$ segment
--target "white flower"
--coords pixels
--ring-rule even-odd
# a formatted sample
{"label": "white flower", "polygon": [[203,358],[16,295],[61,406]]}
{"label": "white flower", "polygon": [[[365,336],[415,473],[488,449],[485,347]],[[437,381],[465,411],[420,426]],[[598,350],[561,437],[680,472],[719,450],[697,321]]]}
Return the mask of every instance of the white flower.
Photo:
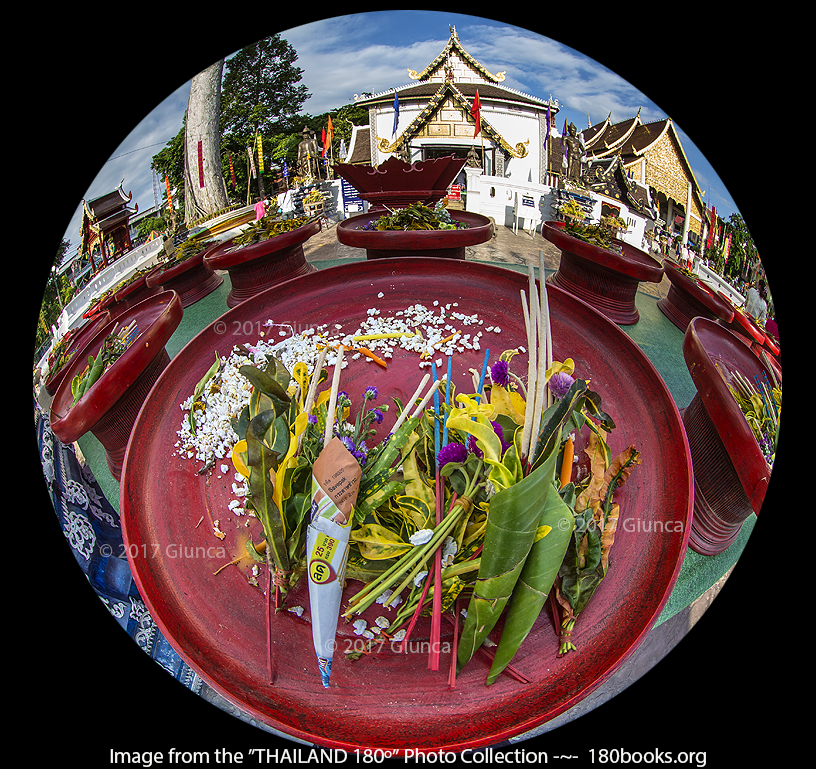
{"label": "white flower", "polygon": [[433,537],[433,530],[429,529],[423,529],[414,533],[409,539],[412,545],[417,546],[427,543]]}
{"label": "white flower", "polygon": [[367,624],[365,620],[359,619],[354,622],[353,625],[354,631],[356,635],[363,635],[366,631]]}
{"label": "white flower", "polygon": [[428,570],[418,573],[414,579],[414,586],[419,587],[423,580],[427,576]]}
{"label": "white flower", "polygon": [[375,619],[375,624],[380,628],[386,629],[390,626],[390,622],[385,616],[380,616]]}
{"label": "white flower", "polygon": [[301,606],[293,606],[295,607],[291,607],[287,610],[295,614],[299,617],[302,617],[304,610],[305,609]]}

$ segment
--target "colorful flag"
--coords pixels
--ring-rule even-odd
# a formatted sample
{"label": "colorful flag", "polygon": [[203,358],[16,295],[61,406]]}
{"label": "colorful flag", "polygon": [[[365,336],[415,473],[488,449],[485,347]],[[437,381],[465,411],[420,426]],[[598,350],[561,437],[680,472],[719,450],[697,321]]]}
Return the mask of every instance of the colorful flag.
{"label": "colorful flag", "polygon": [[228,154],[228,158],[230,173],[231,180],[233,188],[236,189],[237,185],[236,184],[236,179],[234,170],[232,153],[230,151]]}
{"label": "colorful flag", "polygon": [[171,196],[170,184],[168,174],[165,178],[166,183],[167,195],[168,206],[169,210],[173,211],[173,206]]}
{"label": "colorful flag", "polygon": [[263,153],[262,142],[262,138],[260,134],[257,137],[257,144],[258,166],[258,170],[261,175],[264,171]]}
{"label": "colorful flag", "polygon": [[203,157],[203,141],[199,139],[197,148],[198,156],[199,178],[199,185],[202,189],[205,185],[204,180]]}
{"label": "colorful flag", "polygon": [[706,248],[711,248],[713,244],[714,240],[714,235],[716,227],[716,217],[715,208],[716,207],[712,206],[711,211],[711,219],[709,232],[707,244]]}
{"label": "colorful flag", "polygon": [[480,106],[481,108],[479,94],[477,88],[471,111],[471,115],[474,119],[476,124],[474,135],[474,139],[479,134],[481,129]]}
{"label": "colorful flag", "polygon": [[328,121],[328,127],[326,137],[327,137],[327,141],[330,147],[333,136],[333,127],[332,123],[331,116],[329,116]]}
{"label": "colorful flag", "polygon": [[393,105],[395,114],[394,115],[394,121],[392,134],[392,138],[396,135],[398,123],[399,115],[399,105],[398,94],[395,88],[395,97]]}

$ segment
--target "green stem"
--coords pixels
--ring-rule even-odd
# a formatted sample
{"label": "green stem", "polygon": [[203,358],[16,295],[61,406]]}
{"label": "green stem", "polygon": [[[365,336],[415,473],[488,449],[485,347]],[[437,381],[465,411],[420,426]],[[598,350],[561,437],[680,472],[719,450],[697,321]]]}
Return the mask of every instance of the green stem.
{"label": "green stem", "polygon": [[[425,544],[415,548],[407,554],[382,575],[368,584],[350,599],[349,604],[343,615],[346,619],[355,613],[359,614],[374,602],[379,595],[394,584],[408,572],[408,577],[404,578],[400,587],[395,593],[399,593],[419,571],[422,565],[444,541],[444,537],[452,530],[465,509],[458,501],[451,511],[435,529],[432,538]],[[470,498],[480,484],[479,479],[484,462],[480,459],[478,468],[473,477],[469,477],[463,496]]]}

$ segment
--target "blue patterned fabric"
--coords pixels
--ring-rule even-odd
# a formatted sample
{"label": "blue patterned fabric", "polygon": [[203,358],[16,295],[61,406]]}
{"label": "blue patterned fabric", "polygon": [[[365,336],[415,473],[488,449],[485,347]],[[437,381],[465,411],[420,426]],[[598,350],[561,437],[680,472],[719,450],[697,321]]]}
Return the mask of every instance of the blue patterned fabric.
{"label": "blue patterned fabric", "polygon": [[196,693],[200,692],[202,680],[180,657],[163,636],[142,599],[133,580],[125,552],[118,514],[105,497],[91,471],[78,461],[73,445],[62,444],[53,434],[47,416],[35,399],[35,424],[40,457],[46,484],[59,524],[77,562],[94,590],[119,624],[146,653],[177,680]]}

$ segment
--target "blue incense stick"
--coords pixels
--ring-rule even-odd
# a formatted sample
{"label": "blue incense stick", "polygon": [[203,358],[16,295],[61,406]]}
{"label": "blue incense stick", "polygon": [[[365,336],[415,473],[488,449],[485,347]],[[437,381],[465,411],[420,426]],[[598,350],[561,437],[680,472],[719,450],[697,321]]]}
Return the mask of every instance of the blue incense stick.
{"label": "blue incense stick", "polygon": [[[435,461],[440,449],[440,425],[439,414],[440,408],[438,386],[434,393],[434,429]],[[434,383],[437,381],[437,374],[435,361],[432,360],[432,372]]]}

